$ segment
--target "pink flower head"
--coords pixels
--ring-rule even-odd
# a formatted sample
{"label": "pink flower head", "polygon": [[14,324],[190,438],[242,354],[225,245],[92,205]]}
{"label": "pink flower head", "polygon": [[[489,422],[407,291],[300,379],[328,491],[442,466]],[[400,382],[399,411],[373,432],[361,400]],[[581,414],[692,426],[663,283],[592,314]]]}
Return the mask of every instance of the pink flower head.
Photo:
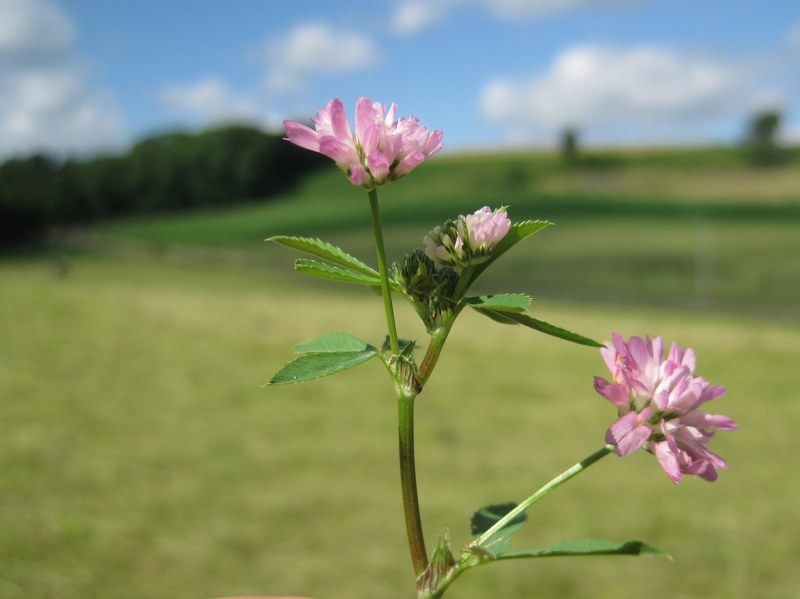
{"label": "pink flower head", "polygon": [[343,104],[339,99],[332,99],[326,107],[317,111],[313,129],[292,121],[284,121],[288,141],[307,149],[321,153],[333,159],[354,185],[362,186],[368,189],[393,181],[408,173],[430,156],[442,149],[442,132],[438,130],[429,133],[416,117],[394,119],[398,107],[393,103],[387,111],[382,104],[372,102],[368,97],[362,97],[357,101],[355,115],[355,132],[351,128]]}
{"label": "pink flower head", "polygon": [[469,215],[459,217],[455,221],[451,220],[429,232],[424,238],[426,255],[433,260],[446,265],[465,267],[482,263],[489,259],[493,247],[502,240],[511,228],[511,224],[504,206],[493,211],[486,206]]}
{"label": "pink flower head", "polygon": [[729,431],[736,430],[737,425],[732,419],[697,409],[700,405],[723,395],[726,388],[716,385],[709,385],[705,379],[694,375],[696,360],[693,350],[684,349],[673,343],[665,358],[663,354],[663,344],[660,337],[642,339],[634,336],[626,343],[619,334],[613,334],[613,340],[600,350],[602,356],[612,375],[613,383],[596,376],[594,383],[595,390],[618,408],[619,419],[606,431],[606,442],[615,445],[615,454],[621,457],[642,447],[654,454],[662,467],[673,482],[678,483],[683,474],[694,474],[713,482],[717,477],[716,469],[727,469],[726,462],[706,448],[716,430]]}
{"label": "pink flower head", "polygon": [[508,232],[511,226],[511,221],[508,219],[506,210],[503,208],[493,211],[485,206],[473,214],[465,217],[464,221],[470,247],[476,250],[488,249],[497,244]]}

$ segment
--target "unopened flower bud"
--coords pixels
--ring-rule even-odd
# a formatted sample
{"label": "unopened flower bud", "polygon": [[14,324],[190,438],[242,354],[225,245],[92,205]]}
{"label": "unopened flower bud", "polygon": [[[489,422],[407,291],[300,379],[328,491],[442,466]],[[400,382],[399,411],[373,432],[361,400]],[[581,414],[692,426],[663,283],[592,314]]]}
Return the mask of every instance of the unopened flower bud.
{"label": "unopened flower bud", "polygon": [[424,237],[426,255],[433,260],[449,266],[466,267],[476,265],[488,260],[492,249],[507,234],[511,227],[505,208],[500,208],[493,211],[486,206],[470,215],[460,216],[455,220],[448,220],[441,226],[437,226]]}
{"label": "unopened flower bud", "polygon": [[394,278],[401,287],[401,291],[412,304],[429,330],[439,326],[441,319],[451,313],[455,303],[452,297],[457,285],[459,276],[453,269],[445,266],[437,266],[422,250],[416,249],[405,256],[400,263],[394,265]]}

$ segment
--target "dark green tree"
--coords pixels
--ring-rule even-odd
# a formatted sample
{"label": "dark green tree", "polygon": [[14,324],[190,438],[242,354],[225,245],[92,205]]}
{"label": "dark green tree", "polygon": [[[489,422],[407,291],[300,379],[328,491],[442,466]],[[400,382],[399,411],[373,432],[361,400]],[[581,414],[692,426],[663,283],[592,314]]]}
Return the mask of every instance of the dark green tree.
{"label": "dark green tree", "polygon": [[781,114],[775,110],[766,110],[754,114],[750,120],[745,141],[745,148],[749,160],[755,164],[765,166],[776,164],[782,160],[783,154],[778,142],[778,138],[781,122]]}
{"label": "dark green tree", "polygon": [[58,165],[51,159],[41,154],[37,154],[26,158],[13,158],[0,165],[0,245],[6,245],[24,241],[35,235],[40,234],[54,219],[57,201],[57,179]]}
{"label": "dark green tree", "polygon": [[563,162],[568,165],[576,163],[579,157],[578,136],[579,136],[577,128],[573,127],[567,127],[562,130],[560,138],[560,152]]}
{"label": "dark green tree", "polygon": [[246,201],[261,201],[292,186],[307,173],[324,165],[330,168],[329,160],[320,154],[308,152],[282,140],[281,136],[244,126],[227,126],[195,134],[169,132],[148,137],[133,145],[126,154],[57,162],[42,155],[11,159],[0,166],[0,229],[4,242],[37,235],[49,225],[86,222],[118,215],[229,204]]}

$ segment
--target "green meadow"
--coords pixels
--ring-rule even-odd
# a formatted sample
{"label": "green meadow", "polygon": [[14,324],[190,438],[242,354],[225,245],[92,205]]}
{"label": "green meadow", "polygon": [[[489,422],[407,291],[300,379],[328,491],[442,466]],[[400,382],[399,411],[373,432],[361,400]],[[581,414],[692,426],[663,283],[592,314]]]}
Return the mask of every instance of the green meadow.
{"label": "green meadow", "polygon": [[[414,593],[400,503],[394,404],[390,382],[378,360],[320,381],[282,387],[261,387],[292,355],[292,345],[332,331],[349,331],[375,344],[384,336],[381,301],[366,289],[308,279],[292,272],[292,253],[262,240],[273,233],[319,236],[373,263],[366,196],[332,170],[313,175],[285,197],[229,209],[131,218],[59,234],[47,245],[0,258],[0,597],[11,599],[186,598],[252,595],[305,595],[319,599],[403,599]],[[447,593],[454,599],[549,597],[561,599],[791,598],[800,592],[795,566],[800,554],[800,485],[797,474],[800,420],[800,160],[764,170],[744,166],[735,150],[616,152],[566,168],[552,155],[442,156],[380,192],[390,258],[397,259],[441,220],[485,206],[508,205],[512,219],[539,218],[556,223],[506,254],[481,281],[482,291],[529,293],[534,316],[603,341],[617,330],[624,335],[658,335],[696,349],[699,374],[729,391],[710,408],[738,420],[740,431],[720,434],[710,446],[732,465],[714,484],[688,477],[675,487],[648,453],[606,458],[535,506],[513,545],[521,550],[575,538],[642,539],[668,552],[675,560],[625,557],[559,558],[499,563],[469,571]],[[469,541],[469,516],[481,505],[522,499],[559,472],[599,448],[616,410],[592,389],[592,375],[606,375],[598,351],[465,313],[456,325],[436,371],[417,402],[417,452],[420,495],[429,549],[446,529],[458,548]],[[424,339],[424,331],[407,305],[397,305],[401,337]]]}

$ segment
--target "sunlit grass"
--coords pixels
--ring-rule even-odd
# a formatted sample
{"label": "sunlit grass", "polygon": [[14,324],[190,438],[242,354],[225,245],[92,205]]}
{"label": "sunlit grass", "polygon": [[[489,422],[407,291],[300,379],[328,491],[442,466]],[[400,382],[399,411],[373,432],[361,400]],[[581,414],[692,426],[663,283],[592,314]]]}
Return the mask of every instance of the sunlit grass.
{"label": "sunlit grass", "polygon": [[[291,273],[292,253],[261,240],[275,233],[319,236],[373,262],[365,195],[332,169],[306,181],[294,193],[265,204],[171,216],[142,217],[99,227],[90,253],[67,248],[0,262],[0,427],[0,598],[181,597],[300,593],[320,599],[395,598],[414,596],[401,515],[392,388],[378,361],[322,381],[280,388],[260,388],[292,355],[291,346],[330,331],[347,330],[378,345],[382,339],[382,307],[374,294],[344,285],[319,283]],[[698,350],[699,374],[730,389],[715,409],[740,421],[739,432],[721,434],[711,446],[733,465],[715,484],[689,479],[674,488],[649,454],[606,459],[535,507],[515,546],[522,549],[577,537],[647,540],[673,554],[677,561],[605,558],[504,563],[470,572],[449,592],[455,597],[655,598],[779,598],[795,596],[794,563],[800,554],[799,486],[794,475],[800,420],[797,366],[800,355],[797,166],[747,171],[732,151],[625,153],[568,170],[551,155],[441,156],[380,193],[390,258],[397,259],[439,221],[483,206],[509,204],[512,218],[547,218],[557,223],[503,257],[481,281],[484,290],[528,292],[535,316],[590,336],[661,334]],[[470,512],[487,502],[517,500],[601,445],[614,408],[591,389],[591,376],[604,373],[598,352],[468,314],[457,323],[437,371],[416,404],[420,490],[429,548],[447,527],[457,546],[467,542]],[[400,335],[424,341],[424,332],[409,309],[399,306]]]}
{"label": "sunlit grass", "polygon": [[[292,278],[291,282],[254,270],[168,263],[159,258],[88,255],[72,255],[69,274],[59,277],[48,256],[0,263],[0,423],[0,596],[7,598],[165,597],[188,598],[251,594],[303,594],[321,599],[400,598],[414,595],[400,509],[391,385],[377,361],[319,382],[276,388],[259,387],[291,356],[291,345],[332,330],[347,330],[373,342],[380,342],[382,308],[372,293]],[[800,327],[794,322],[659,309],[598,307],[536,299],[537,316],[602,340],[615,330],[626,334],[661,334],[698,350],[700,374],[730,390],[715,408],[739,421],[742,430],[721,435],[711,445],[733,465],[715,484],[689,479],[675,488],[648,454],[606,459],[536,507],[515,545],[521,549],[575,537],[647,540],[673,554],[676,562],[631,558],[558,559],[493,565],[467,574],[450,593],[455,597],[631,598],[636,597],[785,598],[798,591],[793,566],[800,553],[798,503],[800,496],[794,461],[800,449],[796,365],[800,356]],[[557,473],[599,447],[615,410],[591,389],[591,377],[604,371],[597,352],[467,314],[457,324],[439,367],[418,402],[418,452],[421,496],[429,544],[447,527],[458,545],[467,541],[470,511],[489,502],[519,499]],[[424,338],[409,309],[399,307],[401,335]],[[530,241],[531,255],[556,240]]]}

